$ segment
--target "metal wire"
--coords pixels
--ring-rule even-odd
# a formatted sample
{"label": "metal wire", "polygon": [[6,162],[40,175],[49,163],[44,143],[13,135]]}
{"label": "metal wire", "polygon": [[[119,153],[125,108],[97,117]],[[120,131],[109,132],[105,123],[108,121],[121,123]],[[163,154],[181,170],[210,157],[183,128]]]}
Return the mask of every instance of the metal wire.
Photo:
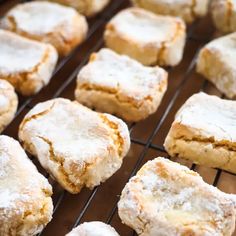
{"label": "metal wire", "polygon": [[[153,149],[153,150],[167,154],[163,146],[160,146],[153,143],[154,139],[160,130],[172,108],[173,108],[177,99],[180,95],[186,82],[191,78],[191,74],[195,65],[198,52],[197,51],[195,55],[192,59],[187,69],[183,75],[181,83],[180,83],[167,106],[165,111],[156,123],[154,128],[151,133],[147,139],[147,141],[143,141],[135,138],[131,138],[132,144],[137,144],[143,148],[137,160],[130,173],[126,182],[133,176],[135,175],[138,170],[141,166],[146,156],[149,149]],[[50,98],[55,98],[60,96],[76,78],[76,76],[85,63],[88,61],[89,57],[92,52],[97,50],[102,47],[103,43],[103,39],[101,37],[94,45],[91,49],[87,51],[83,59],[67,78],[54,93]],[[90,25],[90,29],[85,43],[109,20],[114,14],[117,10],[126,0],[121,0],[119,1],[114,1],[111,8],[109,12],[107,11],[100,15],[99,19]],[[93,189],[86,200],[76,219],[71,227],[72,228],[80,224],[84,216],[89,208],[99,189],[99,186]],[[53,74],[52,79],[53,80],[59,72],[63,70],[66,65],[70,62],[73,56],[80,52],[84,45],[82,45],[76,48],[72,53],[62,60],[58,64]],[[32,108],[32,104],[37,101],[38,95],[28,98],[21,98],[22,101],[18,109],[14,122],[22,112],[28,109]],[[193,35],[195,27],[199,24],[197,20],[190,28],[188,32],[188,40],[197,41],[201,43],[207,42],[210,38],[210,37],[203,38],[197,37]],[[117,198],[109,212],[108,211],[106,222],[111,224],[113,218],[117,211],[117,204],[118,200]],[[58,197],[54,205],[54,214],[60,206],[65,197],[67,191],[63,191]],[[217,186],[222,172],[221,170],[217,170],[213,183],[214,186]],[[136,126],[136,122],[129,125],[129,130],[131,134]],[[204,81],[200,91],[204,91],[206,88],[208,82]],[[191,167],[192,171],[197,167],[194,163]],[[43,235],[45,231],[42,231],[39,235]],[[0,3],[4,2],[4,0],[0,0]],[[136,235],[133,230],[132,235]]]}

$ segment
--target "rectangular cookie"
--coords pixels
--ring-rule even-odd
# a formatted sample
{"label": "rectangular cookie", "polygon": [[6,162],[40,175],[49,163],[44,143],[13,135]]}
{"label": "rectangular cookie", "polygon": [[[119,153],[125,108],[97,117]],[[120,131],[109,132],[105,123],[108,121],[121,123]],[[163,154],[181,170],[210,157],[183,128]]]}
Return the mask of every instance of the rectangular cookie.
{"label": "rectangular cookie", "polygon": [[67,99],[58,98],[37,104],[25,117],[22,122],[19,129],[19,138],[22,142],[25,149],[30,153],[38,158],[42,166],[68,191],[72,193],[79,193],[83,186],[92,188],[103,182],[115,173],[121,166],[124,158],[129,150],[130,144],[130,139],[127,125],[121,120],[108,114],[98,113],[87,108],[75,101],[73,102]]}
{"label": "rectangular cookie", "polygon": [[57,62],[58,56],[56,49],[51,45],[24,38],[13,33],[5,30],[0,30],[0,78],[8,81],[14,86],[16,90],[22,94],[27,96],[32,95],[36,93],[45,86],[49,83],[51,76]]}
{"label": "rectangular cookie", "polygon": [[169,1],[163,0],[132,0],[133,4],[138,7],[140,7],[153,12],[157,14],[165,15],[169,15],[181,17],[184,21],[188,23],[192,23],[196,18],[205,16],[208,12],[208,8],[209,0],[167,0]]}
{"label": "rectangular cookie", "polygon": [[182,60],[185,43],[186,33],[186,26],[182,19],[175,17],[158,15],[140,8],[129,8],[121,11],[108,22],[104,35],[105,43],[107,47],[121,54],[124,54],[129,56],[145,65],[151,65],[174,66],[178,64]]}
{"label": "rectangular cookie", "polygon": [[7,12],[1,21],[1,27],[5,29],[16,33],[25,37],[43,42],[52,44],[57,50],[60,56],[65,56],[68,54],[85,39],[88,30],[88,26],[85,17],[81,15],[74,9],[70,7],[63,6],[59,4],[47,2],[39,1],[31,1],[19,4],[18,4]]}
{"label": "rectangular cookie", "polygon": [[175,119],[167,136],[164,145],[170,156],[174,157],[178,157],[193,161],[194,163],[210,167],[223,169],[236,174],[236,123],[235,119],[236,115],[236,101],[225,100],[215,96],[211,96],[204,93],[198,93],[189,98],[177,113]]}
{"label": "rectangular cookie", "polygon": [[52,188],[45,177],[39,173],[36,167],[27,156],[19,142],[10,137],[4,135],[0,135],[0,236],[31,236],[36,235],[42,231],[45,226],[49,223],[52,218],[53,210],[53,204],[51,196],[52,194]]}
{"label": "rectangular cookie", "polygon": [[157,110],[158,107],[167,88],[167,73],[161,67],[146,67],[132,59],[126,56],[119,55],[109,49],[102,49],[97,53],[93,53],[88,64],[82,68],[77,77],[77,85],[75,93],[76,99],[81,103],[91,108],[94,108],[99,111],[115,114],[128,121],[138,121],[146,118]]}
{"label": "rectangular cookie", "polygon": [[203,47],[200,52],[197,61],[197,69],[196,67],[197,72],[201,74],[216,86],[220,92],[224,93],[227,97],[232,98],[236,98],[236,63],[235,65],[236,57],[236,32],[231,34],[218,38],[212,41]]}
{"label": "rectangular cookie", "polygon": [[129,180],[122,192],[120,200],[118,204],[118,212],[122,222],[132,228],[141,236],[229,236],[233,234],[235,226],[236,195],[231,194],[227,194],[212,186],[203,181],[199,174],[182,165],[161,157],[149,161],[140,169],[136,175]]}

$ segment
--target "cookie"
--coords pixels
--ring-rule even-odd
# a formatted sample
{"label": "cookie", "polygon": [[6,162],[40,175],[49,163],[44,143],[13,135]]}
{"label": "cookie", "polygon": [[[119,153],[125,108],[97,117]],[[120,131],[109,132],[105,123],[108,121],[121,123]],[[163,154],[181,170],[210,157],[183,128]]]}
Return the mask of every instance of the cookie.
{"label": "cookie", "polygon": [[208,12],[208,8],[209,0],[167,0],[169,1],[163,0],[132,0],[134,6],[140,7],[153,12],[157,14],[165,15],[169,15],[181,17],[186,23],[191,23],[196,19],[200,17],[204,17],[207,13]]}
{"label": "cookie", "polygon": [[44,1],[35,1],[31,2],[22,3],[17,5],[6,13],[1,22],[1,25],[4,29],[12,31],[25,37],[43,42],[52,44],[57,50],[60,56],[64,56],[68,54],[85,39],[88,30],[88,26],[85,17],[81,15],[74,9],[70,7],[63,6],[56,3],[52,3]]}
{"label": "cookie", "polygon": [[218,90],[230,98],[236,98],[236,66],[235,62],[236,58],[236,32],[231,34],[218,38],[212,41],[203,47],[200,52],[197,61],[197,66],[196,71],[202,75],[216,86]]}
{"label": "cookie", "polygon": [[167,151],[172,157],[176,156],[182,158],[193,161],[194,163],[210,167],[223,169],[236,174],[236,135],[235,131],[236,101],[225,100],[220,98],[202,93],[198,93],[189,98],[177,113],[175,119],[167,136],[164,145]]}
{"label": "cookie", "polygon": [[94,108],[99,111],[115,114],[128,121],[136,122],[146,118],[150,115],[154,113],[157,109],[167,88],[167,73],[161,67],[147,67],[126,56],[119,55],[109,49],[102,49],[97,53],[93,53],[88,64],[82,68],[77,77],[77,85],[75,93],[76,99],[81,103],[91,108]]}
{"label": "cookie", "polygon": [[179,18],[175,17],[158,15],[140,8],[129,8],[124,10],[123,10],[113,17],[107,25],[104,36],[106,46],[120,54],[125,54],[145,65],[152,65],[173,66],[177,65],[181,61],[185,44],[186,32],[186,27],[184,22]]}
{"label": "cookie", "polygon": [[0,78],[8,81],[14,86],[16,90],[22,94],[27,96],[32,95],[36,93],[49,83],[51,76],[56,64],[58,56],[56,51],[54,47],[48,44],[43,43],[32,40],[30,40],[11,32],[3,30],[0,30]]}
{"label": "cookie", "polygon": [[119,235],[115,230],[113,227],[102,222],[96,221],[92,221],[94,222],[86,222],[73,229],[71,232],[66,235],[67,236],[119,236]]}
{"label": "cookie", "polygon": [[204,182],[202,178],[196,172],[192,171],[186,167],[174,162],[168,160],[160,157],[150,161],[148,161],[126,185],[122,193],[118,206],[120,218],[124,223],[132,228],[141,236],[155,236],[159,235],[164,236],[176,235],[206,236],[215,235],[213,236],[232,235],[235,227],[235,215],[236,199],[235,195],[226,194],[214,187]]}
{"label": "cookie", "polygon": [[73,102],[67,99],[57,98],[38,104],[26,115],[19,128],[19,138],[22,142],[24,147],[28,152],[37,157],[44,168],[67,190],[72,193],[78,193],[83,186],[92,188],[103,182],[115,173],[120,167],[124,157],[128,152],[130,144],[129,132],[126,124],[119,119],[111,115],[94,112],[75,101]]}

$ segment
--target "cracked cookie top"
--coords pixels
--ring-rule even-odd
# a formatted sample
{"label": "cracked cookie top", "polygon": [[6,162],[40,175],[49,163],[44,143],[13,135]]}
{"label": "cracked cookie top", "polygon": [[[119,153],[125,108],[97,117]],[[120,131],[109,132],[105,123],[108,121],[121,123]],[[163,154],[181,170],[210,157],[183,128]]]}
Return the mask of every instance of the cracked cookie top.
{"label": "cracked cookie top", "polygon": [[202,92],[200,92],[190,97],[181,108],[176,115],[176,117],[173,126],[178,126],[178,123],[182,127],[187,127],[182,129],[180,133],[188,138],[201,137],[212,139],[216,141],[229,142],[236,142],[236,125],[235,121],[236,113],[236,102],[219,98],[220,97],[208,95]]}
{"label": "cracked cookie top", "polygon": [[52,33],[61,29],[61,33],[65,34],[64,37],[71,34],[71,30],[73,33],[73,19],[79,15],[76,10],[72,8],[61,5],[56,3],[52,3],[44,1],[35,1],[33,2],[28,2],[21,4],[19,4],[10,10],[3,19],[1,23],[3,27],[7,27],[14,31],[20,31],[36,35],[48,34]]}
{"label": "cracked cookie top", "polygon": [[49,173],[53,175],[64,188],[73,193],[78,193],[84,185],[91,188],[99,184],[104,181],[113,174],[120,166],[124,157],[129,150],[130,142],[128,129],[125,123],[121,120],[111,115],[95,112],[87,108],[75,101],[73,102],[67,99],[57,98],[38,104],[26,115],[19,128],[19,137],[27,151],[38,157],[41,164]]}
{"label": "cracked cookie top", "polygon": [[[23,149],[17,141],[7,136],[1,135],[0,138],[0,235],[11,235],[6,232],[16,232],[13,230],[17,230],[17,227],[22,230],[24,229],[23,222],[27,222],[27,217],[31,217],[31,222],[35,223],[34,227],[37,229],[37,214],[41,215],[38,218],[46,217],[38,224],[46,224],[47,222],[46,218],[51,218],[52,208],[52,202],[50,197],[52,194],[52,190],[46,178],[39,173],[36,168],[26,155]],[[18,231],[17,235],[21,235]]]}
{"label": "cracked cookie top", "polygon": [[[119,146],[122,145],[121,155],[127,151],[125,146],[123,150],[124,139],[126,139],[127,131],[124,123],[119,119],[107,114],[101,114],[93,111],[75,101],[71,103],[68,99],[58,98],[36,105],[25,117],[20,127],[20,133],[23,135],[29,135],[28,139],[37,144],[37,139],[44,139],[52,143],[55,155],[60,156],[65,158],[68,157],[79,162],[87,161],[88,162],[93,161],[94,158],[104,155],[104,152],[118,152]],[[115,130],[119,130],[119,133],[116,137]],[[113,142],[117,140],[117,144]]]}
{"label": "cracked cookie top", "polygon": [[[236,32],[235,32],[219,38],[213,40],[204,46],[200,52],[200,57],[199,55],[198,63],[204,63],[205,54],[209,54],[210,53],[218,60],[219,60],[223,67],[222,70],[232,70],[232,72],[231,73],[236,75],[235,63],[236,59]],[[209,67],[208,71],[212,65],[205,64],[206,69],[209,65]],[[227,77],[227,73],[225,73],[226,75],[225,76]]]}
{"label": "cracked cookie top", "polygon": [[175,39],[180,28],[184,31],[185,29],[185,25],[183,21],[179,18],[167,16],[155,15],[155,14],[140,8],[129,8],[124,10],[123,10],[116,15],[107,25],[107,29],[114,31],[121,37],[128,41],[135,42],[141,45],[149,44],[151,46],[155,46],[161,48],[163,43],[167,43],[171,41],[176,40]]}
{"label": "cracked cookie top", "polygon": [[184,166],[160,157],[146,163],[139,171],[136,176],[131,179],[122,192],[121,199],[118,205],[119,209],[119,214],[123,222],[134,228],[138,234],[143,235],[202,235],[206,236],[213,235],[217,236],[224,235],[231,235],[234,229],[236,200],[235,195],[226,194],[214,187],[205,183],[201,177],[195,172]]}
{"label": "cracked cookie top", "polygon": [[97,221],[93,221],[91,222],[86,222],[73,229],[71,232],[66,235],[67,236],[119,236],[118,234],[113,227],[102,222]]}
{"label": "cracked cookie top", "polygon": [[144,66],[138,62],[124,55],[120,55],[107,48],[103,48],[98,53],[94,53],[91,55],[89,64],[82,69],[78,75],[77,82],[77,89],[94,90],[103,92],[107,93],[116,94],[121,101],[126,101],[127,99],[131,99],[138,105],[146,99],[154,99],[158,91],[165,91],[166,86],[167,82],[167,73],[161,68],[157,66],[155,67],[148,67]]}
{"label": "cracked cookie top", "polygon": [[42,43],[24,38],[8,31],[2,30],[0,28],[0,76],[4,76],[13,75],[19,73],[27,73],[34,72],[41,63],[44,62],[45,58],[48,57],[49,51],[53,51],[53,53],[57,55],[56,51],[51,45]]}

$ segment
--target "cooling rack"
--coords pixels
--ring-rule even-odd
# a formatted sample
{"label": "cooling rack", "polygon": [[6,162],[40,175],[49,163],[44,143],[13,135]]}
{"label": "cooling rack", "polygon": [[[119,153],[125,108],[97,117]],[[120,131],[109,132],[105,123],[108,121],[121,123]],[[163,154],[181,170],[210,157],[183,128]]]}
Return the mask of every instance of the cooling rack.
{"label": "cooling rack", "polygon": [[[214,37],[215,31],[209,16],[199,20],[188,27],[187,41],[183,60],[177,67],[165,69],[169,72],[169,83],[167,92],[157,112],[147,119],[141,122],[128,124],[131,135],[131,148],[120,170],[108,180],[104,183],[92,190],[84,188],[79,194],[75,195],[70,194],[62,189],[41,167],[36,158],[30,157],[38,168],[40,172],[46,176],[53,187],[54,192],[53,196],[54,208],[53,219],[39,236],[63,236],[80,223],[87,221],[99,220],[111,224],[123,236],[136,235],[134,231],[121,223],[117,213],[117,203],[121,192],[124,186],[127,182],[139,169],[145,162],[158,156],[163,156],[169,158],[163,147],[163,143],[174,117],[176,112],[189,96],[197,92],[202,91],[223,97],[215,88],[202,77],[195,72],[195,65],[198,52],[201,47]],[[33,97],[23,97],[19,95],[19,107],[15,118],[11,124],[5,129],[4,134],[17,138],[18,127],[25,114],[35,105],[39,102],[56,97],[62,97],[74,99],[74,93],[76,76],[79,71],[87,62],[91,53],[100,49],[103,45],[103,37],[104,26],[112,16],[120,10],[131,5],[128,0],[113,0],[104,11],[95,17],[88,20],[90,28],[86,41],[78,47],[69,55],[59,61],[48,86]],[[236,175],[231,174],[221,170],[203,167],[176,158],[171,160],[173,160],[181,163],[200,173],[204,180],[226,192],[231,193],[236,193]],[[0,0],[0,16],[2,16],[9,8],[22,1],[12,0]]]}

